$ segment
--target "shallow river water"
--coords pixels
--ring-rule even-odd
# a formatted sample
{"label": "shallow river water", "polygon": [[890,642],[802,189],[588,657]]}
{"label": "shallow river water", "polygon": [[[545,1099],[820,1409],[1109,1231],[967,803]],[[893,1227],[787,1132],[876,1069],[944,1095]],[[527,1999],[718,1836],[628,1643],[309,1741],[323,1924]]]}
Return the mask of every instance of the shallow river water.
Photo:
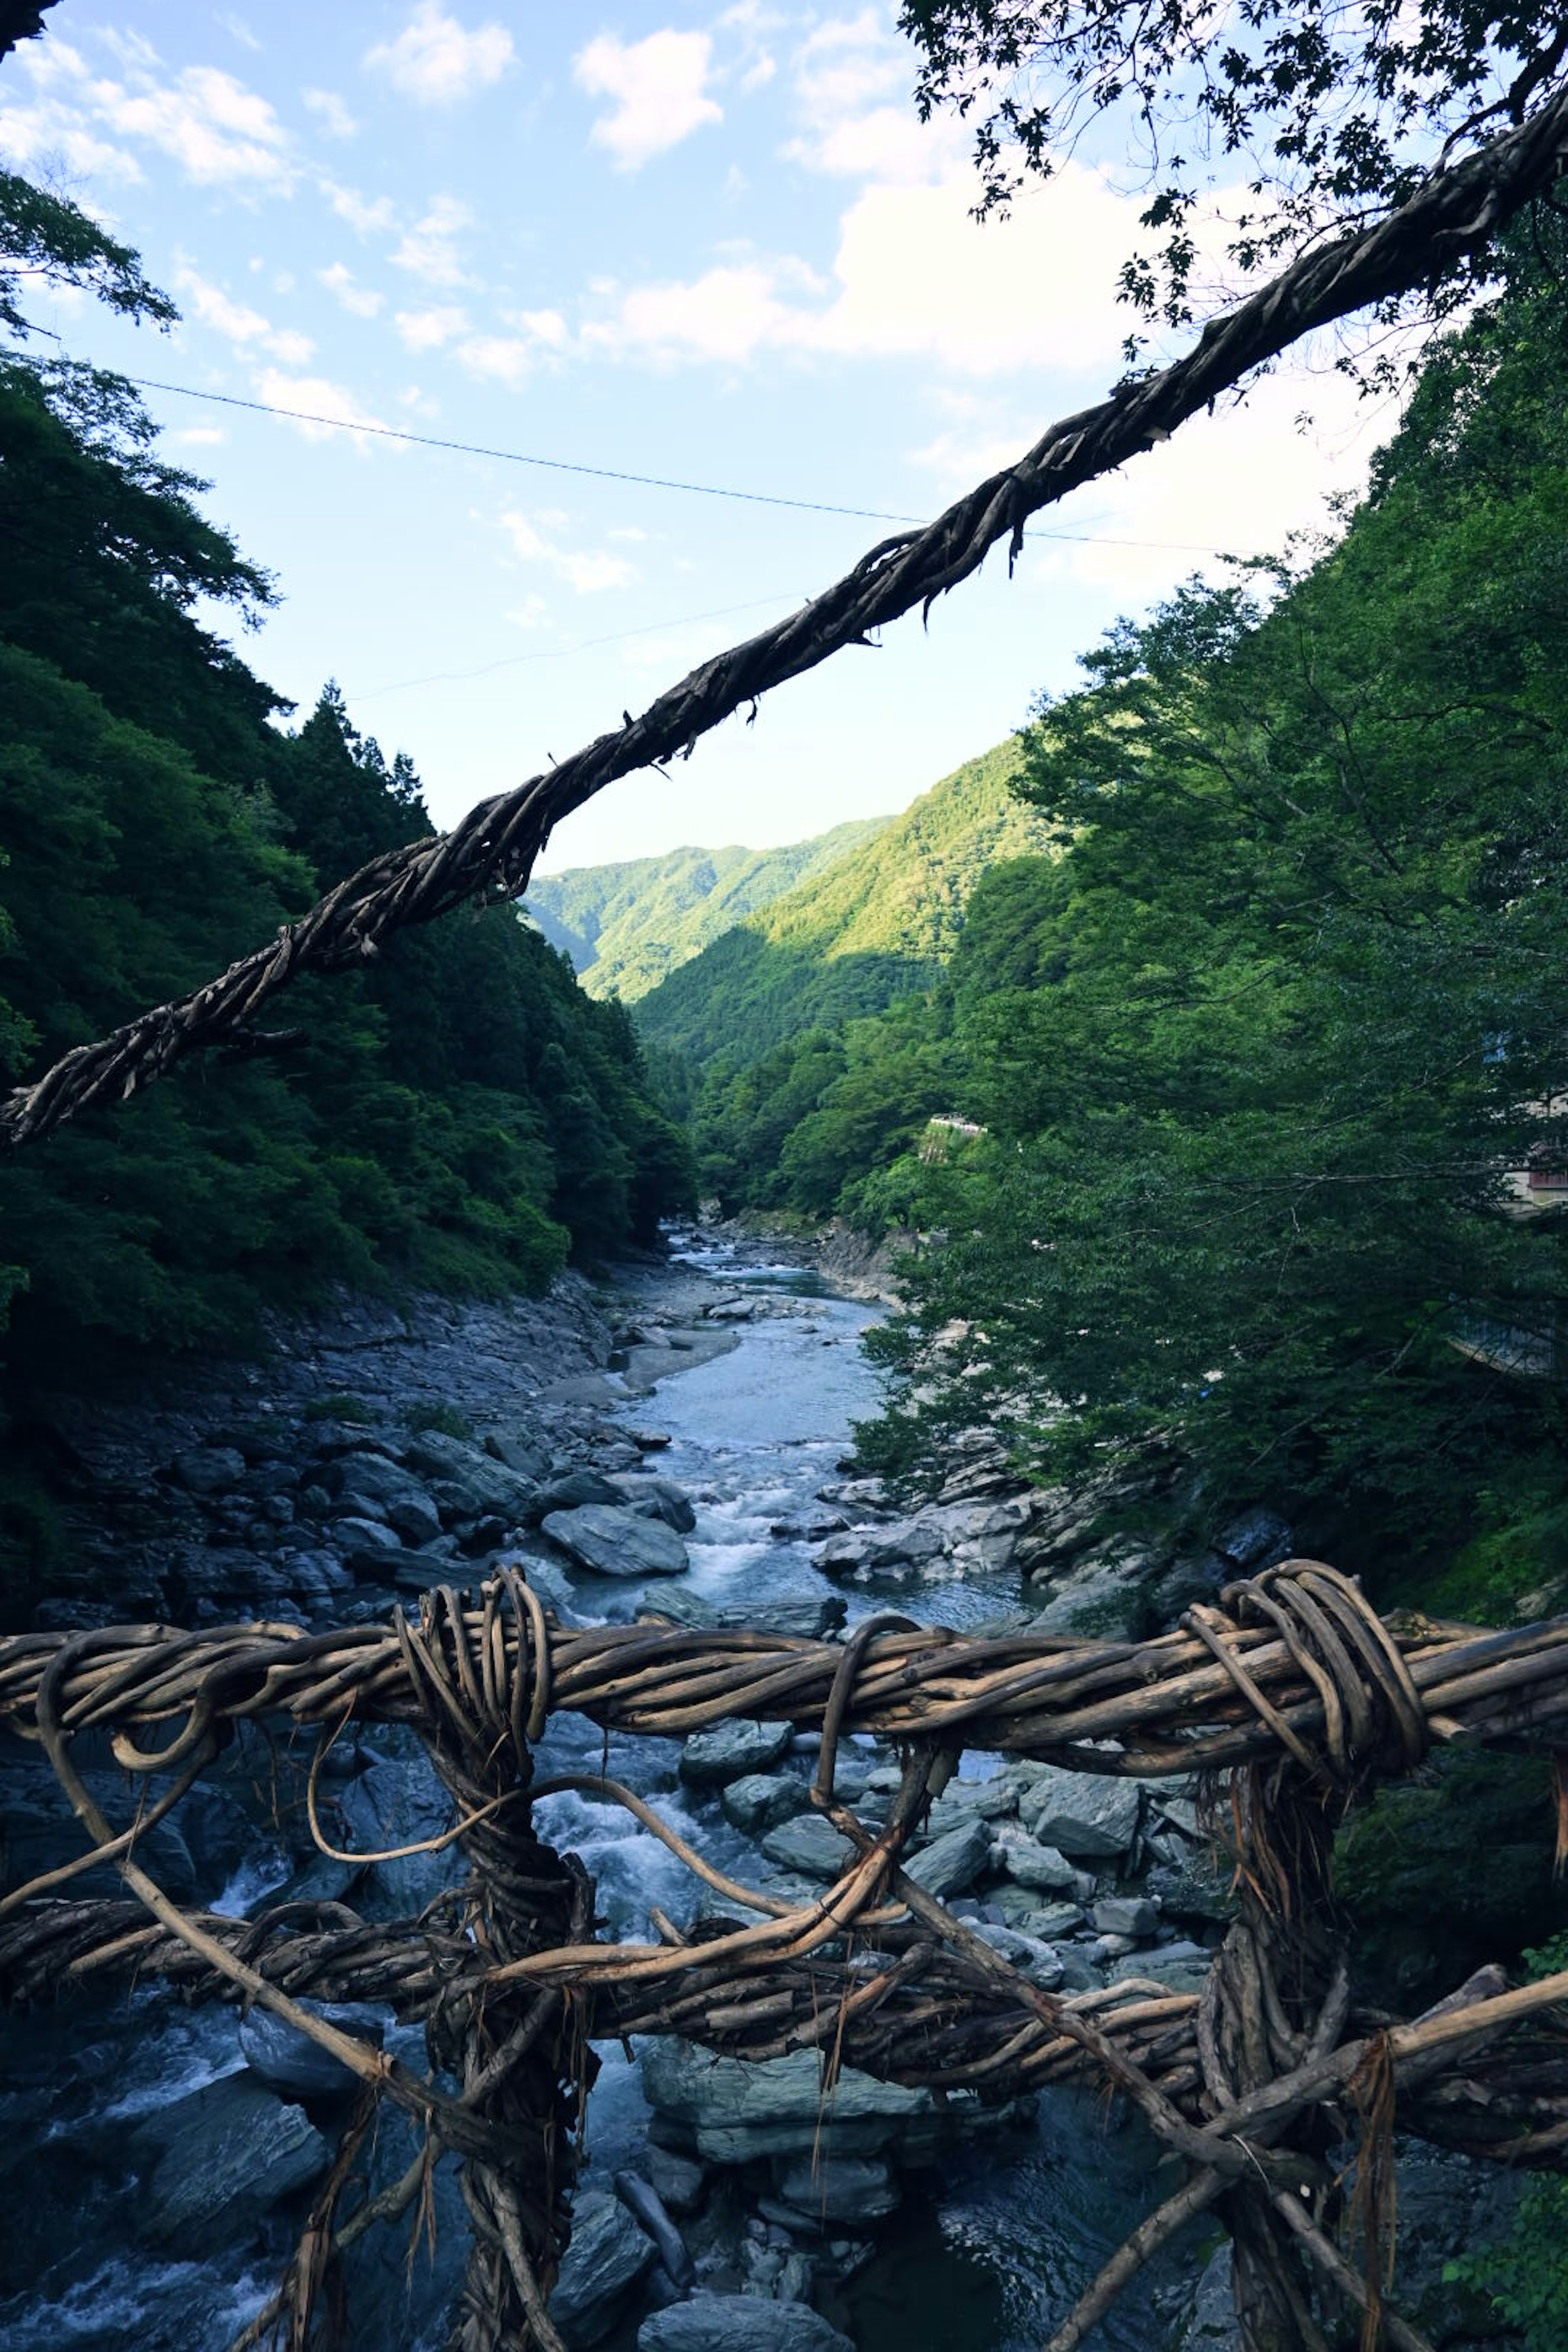
{"label": "shallow river water", "polygon": [[[230,2011],[182,2010],[142,1991],[110,2000],[90,1994],[6,2030],[0,2053],[0,2179],[12,2220],[0,2273],[0,2341],[9,2352],[106,2352],[123,2344],[153,2352],[218,2352],[275,2283],[299,2210],[278,2216],[261,2251],[147,2242],[139,2210],[139,2119],[244,2063]],[[1021,2352],[1038,2346],[1149,2200],[1148,2149],[1140,2134],[1084,2096],[1045,2094],[1036,2131],[956,2158],[884,2231],[878,2255],[847,2290],[849,2321],[860,2352]],[[656,1466],[688,1491],[698,1511],[687,1587],[766,1626],[771,1604],[834,1593],[801,1541],[771,1535],[772,1526],[806,1517],[851,1441],[851,1421],[876,1411],[877,1381],[858,1344],[873,1311],[830,1294],[801,1269],[743,1264],[725,1250],[689,1245],[685,1263],[727,1285],[785,1290],[810,1307],[741,1325],[738,1348],[613,1409],[612,1417],[670,1433]],[[566,1795],[540,1804],[541,1831],[584,1856],[615,1935],[646,1935],[650,1904],[689,1918],[700,1892],[675,1858],[619,1810]],[[419,2252],[405,2273],[403,2234],[358,2258],[349,2342],[370,2352],[439,2344],[466,2239],[449,2182],[438,2200],[436,2258]],[[678,1781],[676,1743],[612,1739],[608,1769],[654,1797],[670,1823],[740,1879],[757,1877],[755,1848]],[[603,2181],[635,2155],[647,2119],[635,2064],[611,2045],[590,2103],[588,2179]],[[1092,2342],[1105,2352],[1153,2352],[1176,2341],[1171,2284],[1194,2263],[1191,2246],[1166,2259]],[[924,1584],[895,1603],[925,1619],[962,1625],[1019,1606],[1016,1580]],[[248,1790],[234,1783],[225,1802],[247,1806],[255,1832],[223,1907],[241,1910],[283,1885],[291,1865],[264,1828],[253,1775]],[[553,1720],[540,1748],[540,1773],[599,1767],[605,1742],[594,1726],[569,1717]],[[576,1577],[574,1603],[582,1617],[627,1616],[644,1593],[636,1586]],[[453,1873],[449,1855],[412,1871],[384,1906],[394,1911]],[[403,2168],[409,2144],[394,2123],[376,2158],[377,2178]],[[422,2067],[421,2038],[389,2029],[387,2043]],[[889,1596],[855,1592],[849,1618],[889,1605]]]}

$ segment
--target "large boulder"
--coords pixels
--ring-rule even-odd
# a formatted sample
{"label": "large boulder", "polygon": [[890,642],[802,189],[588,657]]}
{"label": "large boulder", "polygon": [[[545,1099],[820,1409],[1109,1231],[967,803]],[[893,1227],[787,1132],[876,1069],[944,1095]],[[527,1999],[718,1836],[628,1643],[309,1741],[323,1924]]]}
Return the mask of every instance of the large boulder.
{"label": "large boulder", "polygon": [[855,1850],[826,1817],[814,1811],[782,1822],[761,1839],[762,1853],[784,1870],[800,1872],[810,1878],[829,1882],[838,1879],[851,1860]]}
{"label": "large boulder", "polygon": [[941,1901],[966,1892],[988,1864],[992,1836],[984,1821],[976,1818],[941,1835],[916,1852],[904,1864],[908,1874]]}
{"label": "large boulder", "polygon": [[244,1456],[236,1448],[214,1444],[187,1449],[174,1457],[167,1475],[188,1493],[204,1497],[230,1492],[238,1487],[245,1477],[247,1466]]}
{"label": "large boulder", "polygon": [[752,2295],[702,2294],[655,2313],[644,2321],[637,2337],[637,2352],[854,2352],[852,2342],[806,2305]]}
{"label": "large boulder", "polygon": [[780,2197],[820,2230],[833,2224],[858,2228],[887,2217],[898,2208],[902,2196],[891,2167],[886,2161],[862,2158],[840,2157],[814,2161],[807,2156],[780,2160],[774,2167],[775,2185]]}
{"label": "large boulder", "polygon": [[811,1801],[806,1782],[797,1772],[748,1773],[729,1782],[721,1790],[721,1806],[731,1825],[750,1835],[758,1836],[809,1810]]}
{"label": "large boulder", "polygon": [[599,1574],[626,1578],[679,1574],[689,1568],[689,1557],[682,1538],[660,1521],[643,1517],[626,1507],[593,1504],[548,1515],[542,1522],[542,1532],[582,1567]]}
{"label": "large boulder", "polygon": [[614,1473],[610,1482],[617,1497],[641,1515],[658,1518],[682,1535],[694,1531],[697,1513],[685,1491],[674,1480],[643,1472]]}
{"label": "large boulder", "polygon": [[508,1527],[527,1524],[535,1490],[533,1481],[521,1476],[475,1444],[435,1429],[419,1433],[403,1450],[402,1460],[405,1467],[427,1481],[445,1524],[460,1527],[487,1517],[500,1517]]}
{"label": "large boulder", "polygon": [[216,2246],[244,2243],[270,2208],[316,2180],[331,2159],[327,2142],[298,2105],[282,2104],[247,2071],[220,2079],[138,2121],[130,2137],[142,2186],[137,2210],[140,2228],[153,2242],[177,2250],[182,2257]]}
{"label": "large boulder", "polygon": [[1071,1862],[1056,1847],[1044,1845],[1019,1824],[1006,1822],[992,1832],[990,1851],[991,1868],[1003,1872],[1016,1885],[1038,1891],[1069,1894],[1077,1890],[1079,1874]]}
{"label": "large boulder", "polygon": [[[353,2088],[354,2078],[339,2060],[299,2029],[258,2004],[239,2021],[238,2039],[248,2070],[275,2091],[295,2099],[338,2096]],[[361,2004],[304,2004],[324,2021],[379,2048],[385,2032],[381,2019]]]}
{"label": "large boulder", "polygon": [[830,2094],[824,2095],[820,2060],[815,2052],[803,2050],[761,2063],[718,2057],[675,2038],[659,2036],[641,2044],[641,2082],[647,2102],[688,2149],[716,2164],[737,2165],[765,2158],[878,2156],[892,2150],[900,2163],[925,2163],[964,2132],[1006,2119],[1007,2109],[981,2107],[976,2093],[951,2091],[941,2105],[931,2091],[879,2081],[852,2068],[843,2068]]}
{"label": "large boulder", "polygon": [[550,2313],[571,2352],[597,2344],[614,2326],[635,2284],[647,2273],[657,2258],[655,2245],[623,2202],[610,2192],[589,2189],[574,2201],[571,2237],[550,2302]]}
{"label": "large boulder", "polygon": [[787,1723],[733,1719],[692,1735],[684,1744],[679,1765],[680,1777],[692,1786],[719,1788],[746,1776],[766,1772],[786,1751],[793,1737],[793,1727]]}
{"label": "large boulder", "polygon": [[1096,1859],[1121,1857],[1128,1853],[1137,1833],[1141,1811],[1141,1790],[1135,1780],[1045,1768],[1020,1797],[1019,1816],[1039,1843],[1054,1847],[1066,1856]]}

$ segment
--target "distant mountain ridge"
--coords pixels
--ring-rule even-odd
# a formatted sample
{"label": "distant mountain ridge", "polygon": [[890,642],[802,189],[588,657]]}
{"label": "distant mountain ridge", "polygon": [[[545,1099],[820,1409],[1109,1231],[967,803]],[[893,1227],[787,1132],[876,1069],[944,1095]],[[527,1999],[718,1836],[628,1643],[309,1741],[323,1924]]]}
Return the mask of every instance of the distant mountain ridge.
{"label": "distant mountain ridge", "polygon": [[1010,738],[932,786],[904,812],[716,939],[639,1000],[634,1017],[646,1044],[681,1054],[700,1069],[716,1059],[754,1060],[793,1034],[873,1012],[934,982],[958,941],[969,894],[983,870],[998,861],[1047,853],[1053,846],[1048,824],[1010,790],[1022,761],[1017,739]]}
{"label": "distant mountain ridge", "polygon": [[532,878],[523,905],[551,945],[569,955],[584,991],[597,998],[617,994],[629,1003],[641,998],[718,937],[826,871],[896,821],[891,816],[847,821],[819,836],[774,849],[681,847],[664,856],[581,868]]}

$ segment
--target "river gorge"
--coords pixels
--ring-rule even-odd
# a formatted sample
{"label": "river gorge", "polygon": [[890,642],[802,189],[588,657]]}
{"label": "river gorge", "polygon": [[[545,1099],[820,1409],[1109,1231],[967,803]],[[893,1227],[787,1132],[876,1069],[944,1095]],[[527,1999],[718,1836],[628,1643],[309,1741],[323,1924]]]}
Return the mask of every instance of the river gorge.
{"label": "river gorge", "polygon": [[[590,1622],[649,1612],[807,1633],[891,1607],[969,1630],[1029,1605],[1049,1614],[1064,1589],[1023,1584],[1005,1497],[950,1501],[942,1545],[887,1532],[904,1524],[847,1458],[854,1422],[878,1409],[878,1381],[858,1343],[877,1310],[752,1241],[689,1230],[593,1287],[572,1276],[542,1303],[464,1309],[353,1307],[277,1334],[271,1360],[61,1417],[78,1474],[77,1574],[38,1612],[55,1626],[152,1615],[200,1625],[253,1613],[317,1623],[380,1618],[433,1581],[473,1582],[494,1558],[521,1558],[546,1604]],[[673,2041],[601,2048],[574,2234],[554,2308],[572,2352],[666,2343],[652,2312],[708,2314],[726,2344],[821,2352],[847,2338],[862,2352],[1023,2352],[1039,2343],[1148,2201],[1151,2144],[1113,2105],[1061,2091],[1000,2111],[849,2077],[824,2112],[810,2054],[752,2069]],[[319,2056],[262,2016],[184,2007],[146,1987],[112,2000],[84,1986],[5,2026],[0,2146],[13,2214],[0,2278],[0,2335],[14,2352],[222,2349],[275,2285],[344,2115],[344,2093]],[[972,1753],[932,1812],[917,1871],[1041,1986],[1083,1991],[1133,1972],[1184,1989],[1198,1982],[1226,1908],[1186,1790],[1147,1791]],[[348,1856],[438,1838],[451,1813],[412,1738],[383,1729],[343,1738],[321,1766],[330,1855],[315,1850],[284,1759],[246,1738],[143,1844],[147,1865],[176,1898],[237,1915],[301,1896],[343,1898],[372,1917],[407,1916],[461,1874],[454,1847],[362,1869]],[[821,1885],[841,1849],[805,1796],[816,1740],[736,1724],[687,1741],[611,1740],[606,1763],[724,1872],[777,1893]],[[372,2232],[347,2262],[351,2345],[435,2347],[443,2340],[466,2252],[466,2223],[448,2163],[438,2169],[426,2235],[410,2253],[407,2223]],[[654,1908],[679,1924],[723,1904],[621,1809],[573,1793],[540,1801],[541,1833],[583,1857],[611,1937],[644,1937]],[[1093,2340],[1120,2352],[1221,2352],[1234,2342],[1224,2253],[1211,2231],[1169,2248]],[[64,1804],[41,1758],[8,1740],[0,1758],[13,1885],[77,1851]],[[1452,2158],[1426,2158],[1402,2195],[1402,2258],[1437,2273],[1458,2181]],[[559,1715],[538,1745],[541,1774],[605,1769],[606,1742],[588,1721]],[[898,1774],[866,1738],[844,1751],[838,1787],[873,1814]],[[384,2121],[374,2151],[377,2184],[409,2162],[407,2127]],[[386,2046],[423,2071],[423,2038],[385,2013],[372,2021]],[[121,1810],[124,1786],[105,1753],[87,1760]]]}

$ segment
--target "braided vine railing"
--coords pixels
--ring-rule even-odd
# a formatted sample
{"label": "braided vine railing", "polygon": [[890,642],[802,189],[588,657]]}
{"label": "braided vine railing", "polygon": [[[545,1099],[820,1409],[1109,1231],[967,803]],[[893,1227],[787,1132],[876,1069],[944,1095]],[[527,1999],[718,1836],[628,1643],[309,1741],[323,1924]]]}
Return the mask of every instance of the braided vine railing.
{"label": "braided vine railing", "polygon": [[[751,2058],[816,2048],[827,2095],[841,2066],[998,2099],[1070,2076],[1101,2081],[1130,2097],[1184,2169],[1183,2184],[1137,2228],[1052,2337],[1049,2352],[1071,2352],[1148,2258],[1195,2213],[1214,2207],[1232,2235],[1237,2310],[1249,2352],[1323,2352],[1321,2298],[1360,2309],[1364,2338],[1414,2352],[1425,2339],[1383,2299],[1394,2120],[1478,2155],[1559,2166],[1568,2147],[1568,1975],[1511,1990],[1489,1969],[1421,2019],[1402,2021],[1355,2005],[1328,1882],[1332,1832],[1357,1793],[1416,1767],[1433,1744],[1568,1740],[1568,1616],[1502,1633],[1373,1613],[1352,1580],[1301,1560],[1246,1581],[1150,1643],[1028,1636],[977,1641],[895,1618],[868,1620],[844,1643],[652,1626],[563,1629],[510,1570],[469,1601],[443,1587],[409,1620],[317,1633],[257,1623],[186,1634],[153,1625],[0,1641],[0,1723],[42,1744],[88,1836],[82,1854],[0,1902],[0,1985],[13,2003],[47,1999],[66,1983],[155,1976],[190,1995],[261,2001],[337,2057],[365,2088],[287,2281],[241,2339],[308,2344],[323,2278],[345,2244],[418,2195],[438,2150],[457,2153],[475,2237],[454,2344],[556,2347],[547,2298],[569,2227],[574,2126],[597,2034],[675,2033]],[[1071,2000],[1040,1991],[902,1869],[905,1845],[963,1745],[1121,1776],[1202,1772],[1236,1870],[1240,1908],[1199,1994],[1135,1979]],[[282,1904],[249,1921],[182,1911],[141,1865],[136,1846],[247,1721],[320,1727],[307,1803],[319,1839],[315,1774],[329,1738],[349,1721],[414,1726],[454,1802],[468,1880],[417,1922],[367,1922],[339,1903]],[[848,1860],[835,1885],[804,1904],[741,1885],[708,1864],[640,1798],[603,1774],[534,1781],[531,1752],[551,1714],[566,1710],[620,1733],[681,1735],[735,1717],[784,1720],[820,1735],[813,1801],[845,1833]],[[594,1940],[592,1883],[533,1833],[531,1801],[569,1787],[623,1803],[733,1906],[758,1915],[616,1946]],[[426,2144],[403,2180],[345,2217],[337,2209],[380,2098],[417,2117]],[[852,1729],[894,1741],[904,1760],[900,1789],[880,1828],[865,1826],[835,1796],[837,1744]],[[300,2004],[371,1998],[423,2022],[437,2075],[426,2080]],[[71,1752],[91,1732],[158,1795],[120,1829],[100,1811]],[[121,1874],[128,1900],[72,1900],[70,1880],[107,1857]],[[1342,2144],[1358,2140],[1346,2231]]]}

